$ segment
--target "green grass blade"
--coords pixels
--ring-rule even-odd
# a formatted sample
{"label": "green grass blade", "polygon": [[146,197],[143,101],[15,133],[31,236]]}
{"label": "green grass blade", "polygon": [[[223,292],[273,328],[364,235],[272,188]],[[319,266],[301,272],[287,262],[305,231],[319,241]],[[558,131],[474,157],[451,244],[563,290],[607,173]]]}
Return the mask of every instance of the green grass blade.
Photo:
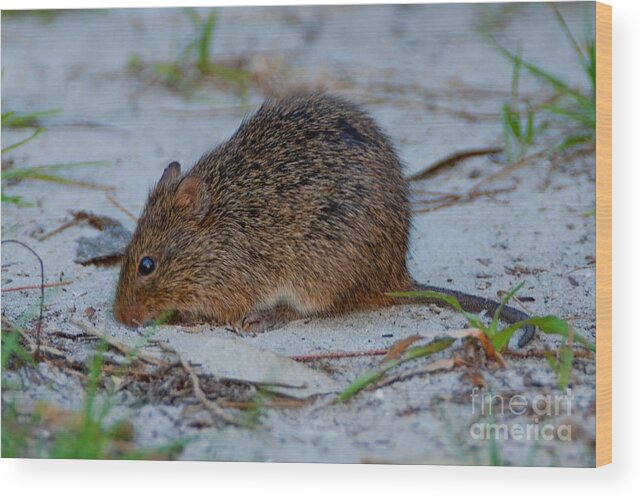
{"label": "green grass blade", "polygon": [[573,359],[573,353],[572,349],[565,345],[561,347],[560,354],[560,361],[558,373],[558,384],[560,389],[563,390],[567,388]]}
{"label": "green grass blade", "polygon": [[61,164],[42,165],[23,168],[16,168],[6,171],[2,171],[1,176],[2,180],[33,178],[37,178],[34,176],[45,175],[47,171],[80,167],[103,166],[109,164],[104,161],[91,161],[89,162],[80,162]]}
{"label": "green grass blade", "polygon": [[2,193],[1,196],[1,201],[3,202],[7,202],[19,205],[23,204],[22,202],[22,198],[19,196],[9,196]]}
{"label": "green grass blade", "polygon": [[573,359],[573,350],[564,344],[559,351],[558,358],[548,352],[545,352],[545,357],[547,362],[552,370],[558,376],[558,385],[559,389],[563,390],[567,387]]}
{"label": "green grass blade", "polygon": [[578,145],[594,143],[596,136],[588,134],[580,135],[572,135],[565,138],[557,147],[558,149],[562,151]]}
{"label": "green grass blade", "polygon": [[582,93],[572,88],[554,76],[547,72],[530,63],[523,62],[524,67],[535,76],[548,83],[557,91],[563,94],[568,95],[578,102],[582,106],[595,106],[595,103]]}
{"label": "green grass blade", "polygon": [[510,123],[509,112],[509,108],[508,104],[503,104],[502,111],[502,121],[503,135],[505,157],[510,164],[514,161],[512,136],[513,134]]}
{"label": "green grass blade", "polygon": [[198,14],[194,8],[186,8],[184,10],[186,14],[190,19],[194,25],[194,26],[198,28],[201,24],[201,20]]}
{"label": "green grass blade", "polygon": [[434,340],[427,345],[415,347],[408,350],[401,358],[399,363],[402,363],[419,358],[424,357],[443,350],[449,347],[456,339],[449,337],[441,337]]}
{"label": "green grass blade", "polygon": [[528,112],[527,119],[527,123],[525,139],[527,144],[532,144],[534,137],[534,112],[533,108],[529,107]]}
{"label": "green grass blade", "polygon": [[[535,65],[520,59],[521,66],[528,70],[531,74],[552,86],[558,92],[567,95],[573,98],[580,104],[584,106],[593,106],[596,104],[582,93],[572,88],[561,80],[553,75]],[[515,64],[518,56],[512,53],[504,47],[492,36],[487,35],[491,42],[497,49],[502,54]]]}
{"label": "green grass blade", "polygon": [[548,4],[553,11],[556,17],[559,24],[562,28],[570,43],[574,49],[576,51],[582,66],[585,67],[587,63],[585,55],[570,31],[569,27],[557,7],[553,4]]}
{"label": "green grass blade", "polygon": [[546,109],[552,113],[558,115],[563,116],[573,121],[575,121],[590,128],[595,129],[596,125],[596,121],[595,108],[583,109],[579,110],[569,109],[557,106],[550,106]]}
{"label": "green grass blade", "polygon": [[552,370],[552,371],[556,372],[558,368],[558,363],[556,357],[549,352],[545,351],[545,358],[547,362]]}
{"label": "green grass blade", "polygon": [[522,62],[521,55],[521,49],[519,45],[516,54],[516,56],[513,62],[512,77],[512,98],[514,101],[518,99],[518,92],[520,72],[521,62]]}
{"label": "green grass blade", "polygon": [[[534,317],[520,321],[510,325],[504,329],[495,334],[491,340],[496,350],[501,351],[506,347],[513,334],[518,330],[527,325],[533,325],[539,328],[543,333],[557,335],[565,339],[568,338],[568,326],[567,322],[555,316]],[[574,333],[573,338],[575,342],[592,351],[595,352],[595,345],[577,333]]]}
{"label": "green grass blade", "polygon": [[202,27],[202,33],[198,43],[198,60],[197,65],[202,72],[206,72],[209,65],[210,51],[210,45],[217,19],[217,15],[216,12],[211,12]]}
{"label": "green grass blade", "polygon": [[586,72],[590,81],[592,85],[593,92],[594,96],[596,92],[596,46],[595,39],[591,39],[586,42],[586,49],[588,56],[588,61],[585,67]]}
{"label": "green grass blade", "polygon": [[19,341],[20,337],[20,332],[15,328],[8,333],[2,333],[2,349],[1,362],[2,370],[4,371],[8,368],[10,359],[14,357],[23,362],[34,365],[35,361],[28,351],[21,346]]}
{"label": "green grass blade", "polygon": [[1,153],[4,154],[8,152],[24,145],[36,138],[38,135],[44,131],[44,128],[37,128],[31,136],[18,142],[6,147],[1,150]]}
{"label": "green grass blade", "polygon": [[[488,449],[487,447],[489,457],[488,464],[491,466],[502,466],[503,464],[499,448],[498,441],[494,438],[489,438],[488,441]],[[487,424],[495,424],[495,419],[490,412],[487,417]]]}
{"label": "green grass blade", "polygon": [[396,362],[390,362],[381,368],[370,372],[358,378],[335,399],[335,403],[341,403],[346,401],[356,395],[368,386],[378,380],[389,370],[398,365]]}
{"label": "green grass blade", "polygon": [[25,179],[40,180],[45,181],[67,185],[72,185],[76,183],[74,180],[67,179],[56,175],[40,173],[32,173],[28,175],[21,178]]}
{"label": "green grass blade", "polygon": [[522,142],[522,129],[520,121],[520,117],[518,113],[513,110],[508,106],[508,118],[509,124],[511,128],[512,133],[518,142]]}
{"label": "green grass blade", "polygon": [[426,345],[413,348],[409,350],[400,358],[391,360],[374,370],[367,373],[356,380],[335,399],[335,403],[345,402],[379,379],[388,371],[406,362],[433,354],[441,351],[452,345],[455,340],[455,338],[438,338]]}
{"label": "green grass blade", "polygon": [[488,329],[487,333],[491,340],[495,336],[500,317],[502,311],[508,303],[524,285],[526,283],[523,281],[504,296],[499,307],[495,311],[493,315],[491,323]]}
{"label": "green grass blade", "polygon": [[39,118],[55,115],[60,113],[61,109],[50,109],[46,110],[28,113],[19,113],[12,111],[2,113],[1,118],[1,126],[4,127],[18,128],[33,127],[39,127]]}

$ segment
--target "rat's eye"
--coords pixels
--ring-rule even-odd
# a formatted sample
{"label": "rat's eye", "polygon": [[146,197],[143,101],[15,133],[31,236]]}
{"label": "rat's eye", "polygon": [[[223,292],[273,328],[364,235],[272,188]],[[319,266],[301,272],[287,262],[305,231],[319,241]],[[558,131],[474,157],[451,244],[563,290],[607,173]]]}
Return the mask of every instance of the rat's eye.
{"label": "rat's eye", "polygon": [[140,275],[145,276],[151,274],[155,270],[156,266],[155,260],[152,257],[146,256],[141,259],[139,264],[138,271]]}

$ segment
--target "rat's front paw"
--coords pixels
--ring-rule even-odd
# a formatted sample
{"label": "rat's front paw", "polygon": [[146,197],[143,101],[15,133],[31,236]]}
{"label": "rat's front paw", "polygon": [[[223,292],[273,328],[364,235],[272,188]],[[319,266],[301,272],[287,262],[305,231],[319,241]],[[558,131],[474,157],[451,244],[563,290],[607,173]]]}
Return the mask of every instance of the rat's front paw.
{"label": "rat's front paw", "polygon": [[241,320],[232,325],[232,330],[239,334],[245,332],[258,333],[280,328],[297,318],[296,313],[291,309],[287,307],[278,307],[274,309],[255,311],[251,312]]}

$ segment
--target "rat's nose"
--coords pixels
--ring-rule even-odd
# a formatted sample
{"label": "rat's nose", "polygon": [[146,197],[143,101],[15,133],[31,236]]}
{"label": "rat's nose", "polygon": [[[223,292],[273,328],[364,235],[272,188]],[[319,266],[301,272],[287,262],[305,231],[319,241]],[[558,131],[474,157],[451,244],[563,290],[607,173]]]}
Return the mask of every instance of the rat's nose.
{"label": "rat's nose", "polygon": [[131,327],[135,327],[140,326],[143,321],[139,319],[139,315],[140,311],[138,307],[134,307],[129,305],[123,305],[117,301],[114,305],[113,310],[113,314],[115,319],[119,322],[127,326]]}

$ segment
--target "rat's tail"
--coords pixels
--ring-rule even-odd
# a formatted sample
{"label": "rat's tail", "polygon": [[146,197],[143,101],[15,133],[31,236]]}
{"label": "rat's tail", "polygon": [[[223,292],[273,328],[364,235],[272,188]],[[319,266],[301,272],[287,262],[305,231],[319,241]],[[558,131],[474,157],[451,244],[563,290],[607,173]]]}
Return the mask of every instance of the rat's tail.
{"label": "rat's tail", "polygon": [[[433,286],[425,285],[412,281],[408,291],[432,291],[452,296],[457,299],[463,309],[468,312],[476,314],[485,311],[492,316],[500,305],[497,301],[449,289]],[[529,318],[529,315],[522,311],[506,305],[502,310],[500,315],[500,319],[505,322],[510,324],[524,320]],[[523,347],[531,341],[535,333],[535,327],[530,325],[523,328],[523,333],[518,342],[518,347]],[[449,305],[441,300],[428,297],[418,297],[410,299],[417,303],[427,304],[432,303],[441,306]]]}

